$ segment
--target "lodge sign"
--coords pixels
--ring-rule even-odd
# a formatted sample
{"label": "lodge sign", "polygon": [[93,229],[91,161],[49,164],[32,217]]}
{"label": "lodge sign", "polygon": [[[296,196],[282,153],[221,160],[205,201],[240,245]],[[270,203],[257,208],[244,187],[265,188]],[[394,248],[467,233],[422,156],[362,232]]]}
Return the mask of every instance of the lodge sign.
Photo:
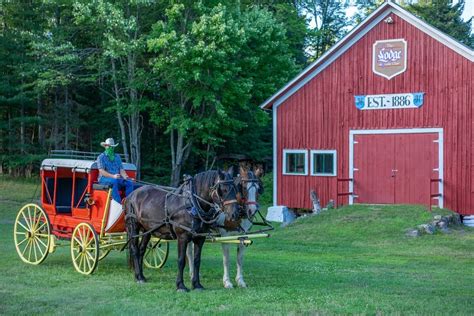
{"label": "lodge sign", "polygon": [[386,40],[376,41],[373,46],[372,64],[374,73],[383,77],[390,79],[399,74],[403,73],[407,67],[407,42],[403,39],[394,39],[392,40]]}
{"label": "lodge sign", "polygon": [[419,108],[423,105],[424,97],[424,92],[419,92],[417,93],[394,94],[376,95],[361,95],[355,96],[355,106],[360,110],[369,110],[392,109]]}

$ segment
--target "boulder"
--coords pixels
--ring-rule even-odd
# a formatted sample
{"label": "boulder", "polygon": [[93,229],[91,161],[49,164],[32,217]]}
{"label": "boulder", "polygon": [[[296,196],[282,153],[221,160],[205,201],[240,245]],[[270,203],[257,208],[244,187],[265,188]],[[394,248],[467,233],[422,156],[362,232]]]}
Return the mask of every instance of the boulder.
{"label": "boulder", "polygon": [[448,222],[446,221],[442,221],[444,220],[440,221],[437,223],[437,227],[441,228],[439,229],[444,229],[448,227]]}
{"label": "boulder", "polygon": [[434,226],[430,224],[422,224],[417,227],[419,232],[422,233],[431,234],[429,235],[434,234],[435,230],[435,226]]}
{"label": "boulder", "polygon": [[438,221],[441,220],[442,216],[440,215],[435,215],[434,218],[434,220]]}
{"label": "boulder", "polygon": [[406,236],[409,237],[417,237],[421,235],[418,229],[408,229],[405,233]]}

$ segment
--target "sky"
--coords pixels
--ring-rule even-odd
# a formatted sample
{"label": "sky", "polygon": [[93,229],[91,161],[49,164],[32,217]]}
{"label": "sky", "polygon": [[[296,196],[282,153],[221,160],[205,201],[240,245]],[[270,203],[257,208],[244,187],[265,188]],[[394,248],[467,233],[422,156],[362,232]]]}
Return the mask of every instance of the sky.
{"label": "sky", "polygon": [[[473,17],[474,15],[474,0],[465,0],[465,6],[464,11],[462,16],[464,20],[467,20]],[[346,10],[348,16],[352,16],[356,11],[356,9],[353,5]],[[457,2],[456,0],[453,1]]]}

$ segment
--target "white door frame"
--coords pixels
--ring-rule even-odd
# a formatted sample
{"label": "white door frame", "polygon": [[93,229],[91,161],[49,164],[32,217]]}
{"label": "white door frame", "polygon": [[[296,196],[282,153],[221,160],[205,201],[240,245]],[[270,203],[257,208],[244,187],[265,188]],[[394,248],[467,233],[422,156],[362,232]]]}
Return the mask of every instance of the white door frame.
{"label": "white door frame", "polygon": [[[354,179],[354,171],[358,171],[354,167],[354,144],[356,143],[354,140],[354,135],[390,134],[405,134],[428,133],[438,133],[439,137],[433,142],[438,142],[438,157],[439,167],[433,171],[438,171],[439,179],[441,179],[438,185],[438,190],[441,195],[438,199],[438,207],[442,208],[444,204],[444,193],[443,189],[444,175],[444,148],[443,141],[444,137],[443,128],[415,128],[409,129],[385,129],[363,130],[349,130],[349,178]],[[349,195],[349,203],[351,206],[354,202],[354,198],[358,195]],[[353,192],[354,188],[353,181],[349,181],[349,192]]]}

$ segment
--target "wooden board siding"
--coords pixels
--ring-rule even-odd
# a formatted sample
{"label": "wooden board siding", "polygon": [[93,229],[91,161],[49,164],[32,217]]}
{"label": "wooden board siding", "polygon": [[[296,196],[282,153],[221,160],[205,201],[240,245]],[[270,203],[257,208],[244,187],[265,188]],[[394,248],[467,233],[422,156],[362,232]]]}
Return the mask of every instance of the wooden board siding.
{"label": "wooden board siding", "polygon": [[[308,192],[315,188],[324,206],[331,199],[336,200],[336,177],[347,178],[349,174],[349,131],[355,129],[382,129],[425,128],[434,127],[444,129],[444,198],[445,207],[455,210],[462,214],[474,214],[474,135],[473,93],[474,71],[472,62],[392,13],[393,24],[379,23],[340,57],[280,105],[277,109],[277,204],[295,208],[312,208]],[[305,149],[309,150],[314,149],[336,149],[338,157],[337,177],[296,176],[282,175],[282,149]],[[389,80],[372,73],[372,45],[378,40],[401,38],[407,40],[408,64],[406,72]],[[424,92],[424,105],[418,109],[404,109],[363,111],[357,110],[354,104],[354,95],[409,93]],[[348,203],[348,198],[341,198],[340,202]]]}

